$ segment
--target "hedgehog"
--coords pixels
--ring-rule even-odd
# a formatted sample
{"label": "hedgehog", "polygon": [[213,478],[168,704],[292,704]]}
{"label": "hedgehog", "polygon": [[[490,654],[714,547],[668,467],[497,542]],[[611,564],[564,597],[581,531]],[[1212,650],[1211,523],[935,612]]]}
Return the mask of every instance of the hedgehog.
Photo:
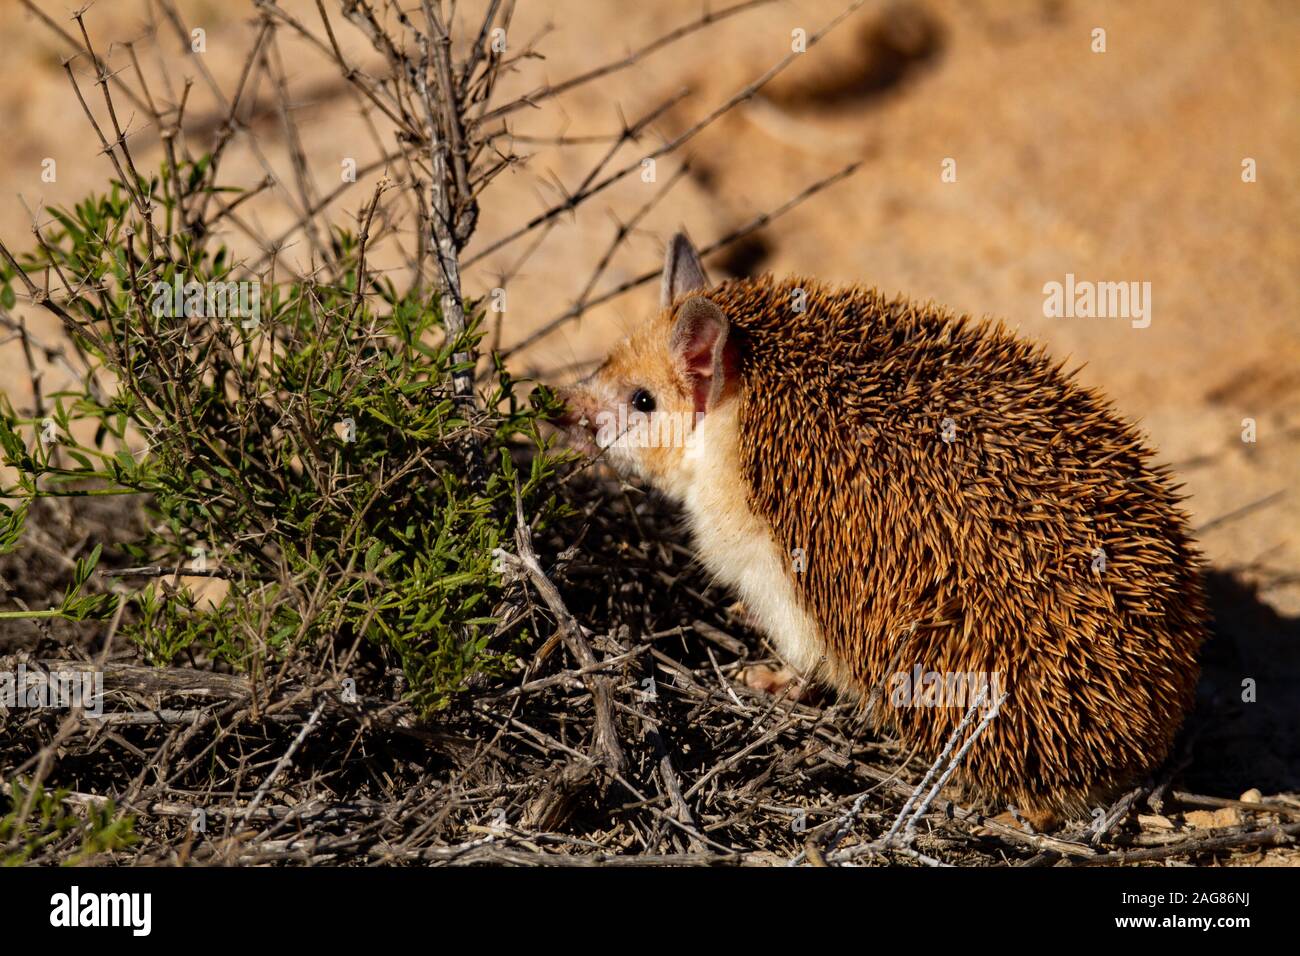
{"label": "hedgehog", "polygon": [[903,747],[934,761],[970,713],[990,714],[952,778],[961,795],[1045,826],[1086,812],[1161,766],[1193,702],[1208,618],[1200,563],[1172,476],[1107,399],[1002,325],[855,285],[835,288],[804,277],[734,279],[711,285],[690,240],[678,233],[665,253],[660,310],[634,330],[589,377],[557,392],[566,410],[556,419],[572,444],[660,491],[682,506],[702,566],[738,595],[749,617],[794,671],[857,703],[873,727],[894,734]]}

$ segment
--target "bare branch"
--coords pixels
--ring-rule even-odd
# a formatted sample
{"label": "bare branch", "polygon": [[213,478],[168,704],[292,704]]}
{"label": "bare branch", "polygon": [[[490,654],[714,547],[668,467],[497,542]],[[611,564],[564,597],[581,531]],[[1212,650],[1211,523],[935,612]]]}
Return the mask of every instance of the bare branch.
{"label": "bare branch", "polygon": [[[856,172],[861,166],[861,161],[855,161],[834,173],[815,182],[774,210],[760,214],[737,229],[704,246],[699,252],[703,258],[758,231],[823,190]],[[570,321],[579,317],[594,307],[661,277],[661,268],[655,268],[623,282],[600,295],[581,298],[567,310],[544,323],[519,342],[503,351],[502,357],[507,358],[545,338]]]}
{"label": "bare branch", "polygon": [[480,118],[480,123],[499,118],[525,107],[535,107],[541,102],[633,66],[649,55],[692,34],[730,17],[773,2],[775,0],[745,0],[732,6],[716,11],[707,10],[697,19],[672,30],[647,44],[625,57],[600,66],[559,83],[538,88],[512,102],[487,112]]}

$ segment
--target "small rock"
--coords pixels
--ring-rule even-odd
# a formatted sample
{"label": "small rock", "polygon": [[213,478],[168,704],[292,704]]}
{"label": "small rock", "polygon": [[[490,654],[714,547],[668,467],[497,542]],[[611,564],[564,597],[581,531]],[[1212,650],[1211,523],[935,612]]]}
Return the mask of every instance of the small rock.
{"label": "small rock", "polygon": [[1230,807],[1226,807],[1214,811],[1204,810],[1190,811],[1184,815],[1184,820],[1188,826],[1198,829],[1211,829],[1235,826],[1241,824],[1241,815],[1237,809]]}

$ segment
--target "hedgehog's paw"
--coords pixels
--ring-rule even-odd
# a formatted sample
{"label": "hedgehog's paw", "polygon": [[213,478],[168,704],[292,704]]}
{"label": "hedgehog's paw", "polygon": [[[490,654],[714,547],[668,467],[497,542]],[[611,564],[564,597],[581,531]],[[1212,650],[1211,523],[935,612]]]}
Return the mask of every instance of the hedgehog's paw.
{"label": "hedgehog's paw", "polygon": [[784,696],[795,701],[801,700],[807,692],[807,685],[793,669],[783,666],[778,671],[762,664],[746,666],[740,673],[740,680],[743,685],[753,690],[779,696]]}

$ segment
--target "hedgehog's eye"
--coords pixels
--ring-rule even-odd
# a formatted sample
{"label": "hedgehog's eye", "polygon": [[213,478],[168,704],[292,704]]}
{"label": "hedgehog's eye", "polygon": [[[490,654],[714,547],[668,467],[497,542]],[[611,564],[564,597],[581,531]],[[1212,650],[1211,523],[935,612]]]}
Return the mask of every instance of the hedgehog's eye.
{"label": "hedgehog's eye", "polygon": [[647,414],[653,411],[656,405],[654,397],[646,389],[638,389],[632,394],[631,404],[635,410]]}

